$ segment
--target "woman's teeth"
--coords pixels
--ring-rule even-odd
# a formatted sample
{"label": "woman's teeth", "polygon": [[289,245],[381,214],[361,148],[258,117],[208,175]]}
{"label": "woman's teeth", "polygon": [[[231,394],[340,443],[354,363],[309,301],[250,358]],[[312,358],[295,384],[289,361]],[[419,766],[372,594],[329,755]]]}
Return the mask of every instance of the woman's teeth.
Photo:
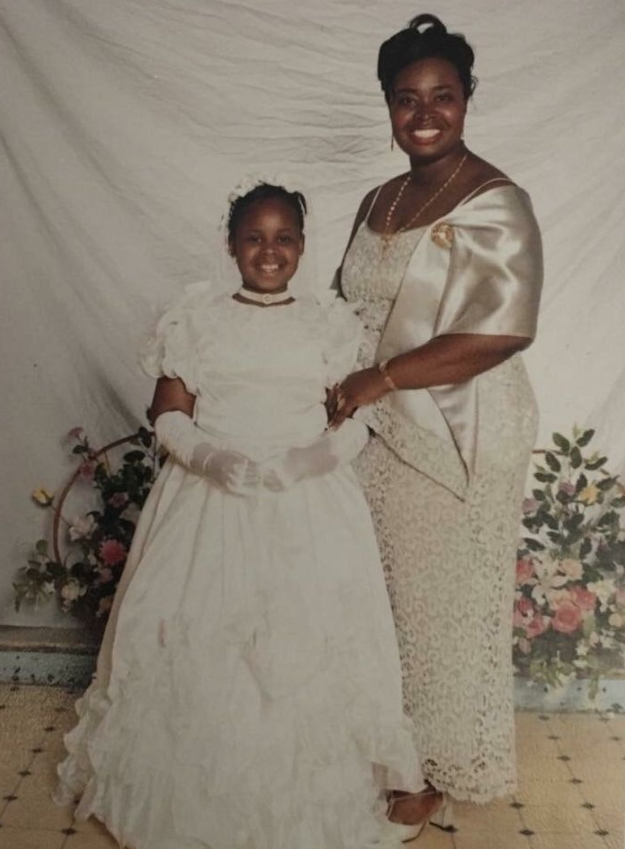
{"label": "woman's teeth", "polygon": [[428,142],[433,140],[439,136],[441,131],[437,129],[427,129],[425,130],[416,130],[412,132],[412,135],[416,141],[424,142]]}

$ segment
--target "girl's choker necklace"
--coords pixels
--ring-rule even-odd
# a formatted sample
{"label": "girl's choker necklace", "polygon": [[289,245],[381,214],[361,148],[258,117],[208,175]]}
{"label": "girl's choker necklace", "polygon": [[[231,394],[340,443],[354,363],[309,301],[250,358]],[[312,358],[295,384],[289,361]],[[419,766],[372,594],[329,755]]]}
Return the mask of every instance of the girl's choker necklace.
{"label": "girl's choker necklace", "polygon": [[292,299],[292,296],[288,290],[273,293],[269,292],[265,293],[257,292],[249,290],[242,286],[237,292],[239,296],[249,301],[267,306],[277,304],[283,303]]}

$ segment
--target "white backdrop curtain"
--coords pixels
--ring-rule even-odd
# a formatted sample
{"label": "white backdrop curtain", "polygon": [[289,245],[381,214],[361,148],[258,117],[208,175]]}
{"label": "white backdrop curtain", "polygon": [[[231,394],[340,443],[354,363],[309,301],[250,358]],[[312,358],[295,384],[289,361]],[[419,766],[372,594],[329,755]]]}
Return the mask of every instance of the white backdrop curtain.
{"label": "white backdrop curtain", "polygon": [[625,8],[621,0],[504,2],[500,0],[439,0],[421,7],[412,0],[318,0],[314,3],[269,0],[0,0],[0,215],[3,306],[1,317],[3,477],[0,534],[0,622],[45,623],[53,613],[13,614],[11,581],[31,542],[42,534],[42,515],[28,498],[35,485],[58,486],[69,468],[62,437],[73,425],[83,425],[97,446],[137,428],[152,390],[135,365],[135,350],[156,309],[185,283],[216,274],[216,230],[229,190],[245,172],[287,170],[309,191],[315,211],[314,244],[309,244],[317,285],[326,287],[339,260],[359,198],[376,183],[406,168],[402,154],[390,151],[390,130],[374,70],[379,43],[421,10],[439,14],[452,30],[464,32],[476,48],[479,84],[465,133],[470,148],[506,171],[531,193],[545,238],[547,272],[539,339],[526,356],[541,407],[541,445],[554,429],[570,430],[574,422],[597,428],[596,444],[607,452],[613,470],[625,469],[625,285],[625,170],[622,163],[625,146]]}

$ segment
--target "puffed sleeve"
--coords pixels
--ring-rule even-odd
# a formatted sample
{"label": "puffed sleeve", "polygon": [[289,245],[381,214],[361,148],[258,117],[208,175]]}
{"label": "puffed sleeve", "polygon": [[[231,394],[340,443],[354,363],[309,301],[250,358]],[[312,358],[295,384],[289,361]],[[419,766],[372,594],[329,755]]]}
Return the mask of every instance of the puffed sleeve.
{"label": "puffed sleeve", "polygon": [[183,381],[188,392],[197,395],[198,389],[197,366],[197,332],[194,318],[199,308],[211,295],[210,284],[204,281],[186,286],[183,294],[166,308],[152,329],[143,340],[138,353],[138,363],[147,375],[156,378],[164,377],[179,378]]}
{"label": "puffed sleeve", "polygon": [[326,294],[322,306],[322,319],[324,326],[324,359],[326,367],[326,378],[328,387],[340,381],[354,370],[360,345],[363,338],[363,326],[355,312],[357,304],[347,303],[341,298],[331,292]]}
{"label": "puffed sleeve", "polygon": [[451,252],[449,270],[436,321],[435,335],[460,334],[513,335],[534,339],[543,277],[542,241],[529,196],[522,190],[514,186],[501,203],[501,193],[486,193],[479,197],[479,214],[469,213],[464,221],[462,209],[452,227],[440,226],[439,232],[433,232],[432,239],[448,240],[448,248]]}

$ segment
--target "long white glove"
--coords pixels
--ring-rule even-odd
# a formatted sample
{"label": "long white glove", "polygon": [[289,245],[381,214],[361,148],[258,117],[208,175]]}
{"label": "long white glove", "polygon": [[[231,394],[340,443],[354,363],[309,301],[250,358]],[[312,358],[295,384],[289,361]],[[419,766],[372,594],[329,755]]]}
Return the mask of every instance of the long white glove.
{"label": "long white glove", "polygon": [[325,431],[315,442],[305,447],[288,449],[284,454],[260,464],[258,468],[264,488],[275,492],[287,490],[303,479],[322,476],[354,460],[367,444],[369,434],[368,429],[362,422],[348,419],[338,429]]}
{"label": "long white glove", "polygon": [[158,440],[177,461],[196,474],[206,477],[229,493],[240,495],[250,495],[259,489],[261,480],[257,464],[235,451],[218,449],[208,443],[201,430],[197,428],[190,417],[181,411],[168,411],[158,416],[155,425],[155,432]]}

